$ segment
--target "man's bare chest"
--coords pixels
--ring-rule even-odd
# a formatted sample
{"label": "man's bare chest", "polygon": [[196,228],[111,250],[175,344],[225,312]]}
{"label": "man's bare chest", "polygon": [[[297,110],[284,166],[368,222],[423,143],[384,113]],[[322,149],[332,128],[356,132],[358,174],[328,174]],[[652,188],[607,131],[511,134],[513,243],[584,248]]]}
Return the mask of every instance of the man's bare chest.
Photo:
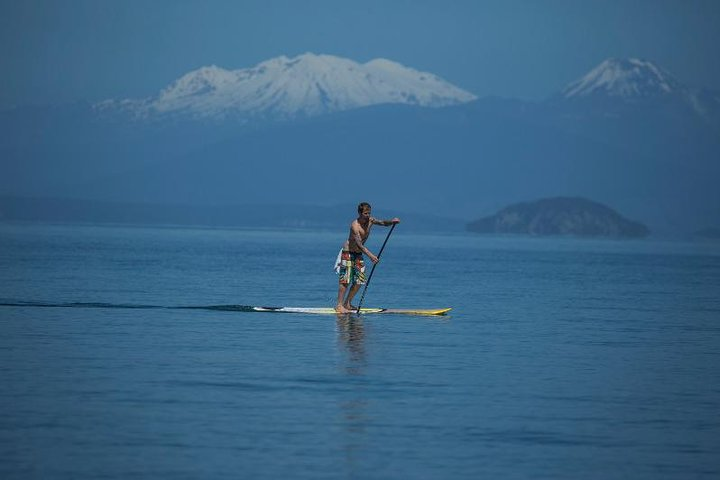
{"label": "man's bare chest", "polygon": [[357,223],[354,228],[355,232],[359,235],[363,242],[368,238],[370,231],[370,225],[365,226],[361,225],[363,224]]}

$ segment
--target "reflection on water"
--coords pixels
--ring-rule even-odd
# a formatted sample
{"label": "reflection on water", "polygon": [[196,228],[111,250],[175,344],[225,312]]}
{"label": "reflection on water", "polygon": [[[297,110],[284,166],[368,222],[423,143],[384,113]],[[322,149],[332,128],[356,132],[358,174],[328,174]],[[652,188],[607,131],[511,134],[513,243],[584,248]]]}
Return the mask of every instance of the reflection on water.
{"label": "reflection on water", "polygon": [[366,365],[364,340],[365,338],[365,332],[362,318],[358,315],[337,315],[337,320],[338,342],[341,349],[346,355],[346,361],[344,365],[345,372],[349,375],[360,376],[364,375],[363,369]]}
{"label": "reflection on water", "polygon": [[365,434],[368,417],[367,413],[368,403],[366,399],[365,369],[366,365],[365,330],[362,318],[357,315],[337,315],[338,349],[341,354],[339,367],[346,376],[348,383],[347,395],[339,400],[339,411],[341,412],[343,429],[346,434],[344,438],[344,447],[346,466],[349,472],[358,472],[362,467],[358,457],[365,446]]}

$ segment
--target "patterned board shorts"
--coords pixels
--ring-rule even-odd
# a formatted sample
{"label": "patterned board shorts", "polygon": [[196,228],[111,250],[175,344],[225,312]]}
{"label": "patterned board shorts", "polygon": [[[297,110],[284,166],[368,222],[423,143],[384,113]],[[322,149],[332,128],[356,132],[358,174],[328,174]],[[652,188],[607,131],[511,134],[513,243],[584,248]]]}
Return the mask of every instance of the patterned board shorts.
{"label": "patterned board shorts", "polygon": [[366,282],[364,261],[361,253],[343,251],[341,255],[341,262],[339,272],[339,282],[343,285],[350,285],[354,284],[359,285],[364,285]]}

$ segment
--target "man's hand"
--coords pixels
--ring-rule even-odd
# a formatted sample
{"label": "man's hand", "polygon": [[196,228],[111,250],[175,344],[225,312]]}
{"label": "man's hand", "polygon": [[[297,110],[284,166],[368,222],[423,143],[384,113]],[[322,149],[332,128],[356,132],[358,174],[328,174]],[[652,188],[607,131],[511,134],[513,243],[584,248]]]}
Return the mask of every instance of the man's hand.
{"label": "man's hand", "polygon": [[372,254],[373,253],[368,253],[368,255],[369,259],[374,263],[372,264],[376,264],[379,262],[379,258]]}
{"label": "man's hand", "polygon": [[396,217],[394,218],[390,221],[393,225],[394,224],[400,223],[400,219]]}

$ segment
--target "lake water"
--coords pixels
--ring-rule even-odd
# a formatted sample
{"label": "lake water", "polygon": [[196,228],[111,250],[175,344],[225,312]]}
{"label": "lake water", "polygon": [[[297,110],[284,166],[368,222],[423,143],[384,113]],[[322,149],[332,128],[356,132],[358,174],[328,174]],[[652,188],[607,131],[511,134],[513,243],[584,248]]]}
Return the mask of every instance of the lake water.
{"label": "lake water", "polygon": [[[332,264],[345,232],[269,231],[0,224],[0,478],[9,479],[347,478],[352,479],[603,478],[720,478],[720,245],[640,241],[635,242],[404,234],[401,223],[390,238],[363,305],[404,308],[454,307],[446,318],[370,315],[361,318],[174,308],[223,305],[332,306],[338,287]],[[377,252],[387,230],[378,227],[368,245]]]}

